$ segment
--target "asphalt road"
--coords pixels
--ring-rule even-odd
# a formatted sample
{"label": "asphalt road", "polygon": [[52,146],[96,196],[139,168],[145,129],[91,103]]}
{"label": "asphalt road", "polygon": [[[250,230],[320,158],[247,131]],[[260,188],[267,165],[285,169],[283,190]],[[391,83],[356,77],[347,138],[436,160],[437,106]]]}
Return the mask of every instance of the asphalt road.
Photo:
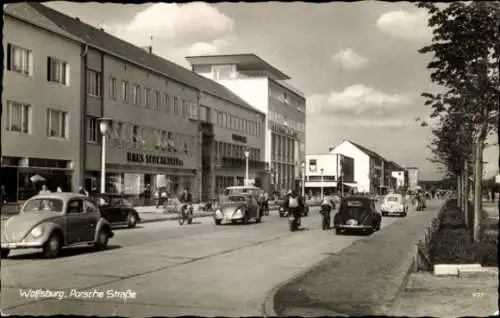
{"label": "asphalt road", "polygon": [[[1,298],[0,307],[4,313],[15,315],[47,315],[64,314],[110,316],[177,316],[188,315],[211,316],[262,316],[262,303],[269,292],[276,286],[314,265],[329,255],[338,252],[364,236],[336,236],[333,231],[322,231],[318,208],[312,208],[309,217],[303,218],[302,225],[305,229],[298,232],[289,232],[287,218],[279,218],[277,211],[273,211],[260,224],[216,226],[211,217],[195,219],[195,224],[180,226],[174,221],[144,224],[135,229],[116,230],[108,250],[100,252],[78,249],[63,251],[62,257],[55,259],[42,259],[37,251],[28,250],[11,252],[11,256],[1,262]],[[406,222],[407,218],[384,218],[383,227],[395,222]],[[37,289],[51,294],[52,298],[37,297],[26,293],[37,293]]]}

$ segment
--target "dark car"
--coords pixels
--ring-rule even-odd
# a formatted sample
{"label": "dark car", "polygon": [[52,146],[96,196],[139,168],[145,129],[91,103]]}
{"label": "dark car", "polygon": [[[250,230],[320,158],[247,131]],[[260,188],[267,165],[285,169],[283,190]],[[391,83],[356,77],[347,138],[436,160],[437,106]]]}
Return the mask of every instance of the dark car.
{"label": "dark car", "polygon": [[334,226],[337,234],[349,231],[355,232],[370,233],[380,230],[382,217],[377,211],[374,203],[371,198],[362,196],[351,196],[349,197],[345,197],[340,204],[339,212],[335,214],[334,221]]}
{"label": "dark car", "polygon": [[[285,209],[284,204],[285,201],[283,200],[280,204],[279,209],[279,213],[280,217],[285,217],[288,215],[288,211]],[[304,199],[303,198],[304,206],[304,210],[302,214],[303,217],[307,217],[309,213],[309,205],[308,205],[306,200]]]}
{"label": "dark car", "polygon": [[102,215],[112,226],[126,226],[133,229],[140,220],[139,214],[138,213],[130,202],[124,196],[117,194],[98,194],[94,196],[94,199],[97,204],[98,205]]}
{"label": "dark car", "polygon": [[220,205],[220,208],[215,211],[213,215],[216,226],[219,225],[223,222],[236,224],[234,223],[240,222],[246,225],[250,220],[254,220],[256,223],[260,223],[262,217],[259,203],[254,195],[246,193],[240,193],[227,196]]}

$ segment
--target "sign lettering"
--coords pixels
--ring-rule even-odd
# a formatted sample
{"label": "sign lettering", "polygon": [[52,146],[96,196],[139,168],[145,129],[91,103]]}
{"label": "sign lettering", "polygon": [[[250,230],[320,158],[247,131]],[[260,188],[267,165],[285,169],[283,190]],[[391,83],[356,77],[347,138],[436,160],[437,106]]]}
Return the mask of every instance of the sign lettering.
{"label": "sign lettering", "polygon": [[135,163],[148,164],[158,165],[179,166],[183,166],[184,164],[183,160],[173,157],[162,156],[154,155],[148,155],[139,153],[127,152],[127,162]]}
{"label": "sign lettering", "polygon": [[291,136],[292,137],[297,138],[297,132],[293,131],[292,129],[288,127],[284,127],[276,123],[272,123],[271,128],[274,131],[282,134]]}

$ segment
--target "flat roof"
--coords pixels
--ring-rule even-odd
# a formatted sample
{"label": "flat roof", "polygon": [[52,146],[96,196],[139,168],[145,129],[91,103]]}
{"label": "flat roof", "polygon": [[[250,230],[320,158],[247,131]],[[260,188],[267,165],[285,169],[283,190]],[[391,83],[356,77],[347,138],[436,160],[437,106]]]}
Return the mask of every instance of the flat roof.
{"label": "flat roof", "polygon": [[206,65],[229,64],[233,64],[237,65],[239,69],[243,71],[248,70],[246,71],[264,70],[269,72],[274,75],[275,78],[279,80],[286,80],[290,79],[290,77],[256,55],[252,53],[246,53],[244,54],[214,55],[190,56],[185,57],[191,65]]}

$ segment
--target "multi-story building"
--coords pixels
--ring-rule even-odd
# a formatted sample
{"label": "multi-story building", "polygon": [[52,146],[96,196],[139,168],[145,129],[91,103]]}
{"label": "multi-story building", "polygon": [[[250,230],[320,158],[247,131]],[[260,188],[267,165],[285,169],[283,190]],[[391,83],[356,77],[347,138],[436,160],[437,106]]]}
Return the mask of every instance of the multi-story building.
{"label": "multi-story building", "polygon": [[[55,158],[74,155],[72,168],[79,173],[72,186],[84,184],[89,189],[96,189],[100,181],[100,169],[102,148],[99,127],[99,119],[106,118],[110,124],[106,139],[106,191],[121,192],[133,195],[141,194],[148,184],[152,187],[165,187],[173,193],[183,188],[189,188],[196,198],[208,199],[216,188],[235,184],[245,176],[244,148],[250,151],[249,179],[257,180],[259,176],[265,174],[264,151],[264,114],[257,110],[223,86],[153,54],[108,34],[102,29],[98,29],[47,7],[39,3],[20,3],[7,6],[6,11],[24,21],[29,30],[36,28],[51,30],[58,41],[44,41],[52,44],[45,49],[57,53],[59,41],[64,48],[75,45],[71,55],[75,71],[71,79],[73,103],[55,89],[47,98],[61,98],[60,102],[50,100],[45,103],[54,107],[60,104],[73,106],[74,115],[59,118],[59,126],[74,126],[74,132],[68,134],[75,137],[68,143],[75,151],[58,148],[53,151]],[[36,148],[18,149],[17,145],[8,145],[7,151],[28,151],[34,155],[44,154]],[[38,101],[50,90],[32,92]]]}
{"label": "multi-story building", "polygon": [[405,170],[407,171],[408,177],[408,185],[407,185],[409,190],[414,190],[418,187],[419,175],[419,171],[418,167],[406,167]]}
{"label": "multi-story building", "polygon": [[396,189],[397,190],[401,189],[406,186],[405,185],[405,173],[404,168],[403,168],[399,165],[393,161],[390,163],[392,168],[391,170],[391,174],[392,178],[395,178],[394,183],[395,184],[391,184],[392,188]]}
{"label": "multi-story building", "polygon": [[355,171],[354,166],[354,159],[340,154],[318,154],[320,155],[306,154],[305,175],[305,192],[316,195],[320,193],[322,188],[325,195],[327,194],[343,192],[347,192],[351,190],[351,188],[356,188],[356,184],[354,180]]}
{"label": "multi-story building", "polygon": [[194,72],[216,81],[229,89],[251,105],[266,115],[264,127],[266,141],[264,157],[269,166],[269,174],[270,178],[263,183],[264,187],[270,191],[297,188],[300,182],[300,163],[305,160],[305,112],[306,102],[303,94],[283,81],[290,79],[289,77],[254,54],[240,54],[233,55],[197,56],[187,57]]}
{"label": "multi-story building", "polygon": [[346,140],[335,148],[330,148],[329,151],[332,154],[341,154],[353,158],[355,167],[354,179],[357,184],[357,190],[361,192],[378,192],[391,187],[391,177],[392,173],[390,161],[386,159],[377,153],[367,148],[349,140]]}
{"label": "multi-story building", "polygon": [[82,139],[82,115],[80,110],[81,98],[81,44],[69,35],[64,38],[57,34],[57,28],[46,24],[44,20],[29,21],[24,17],[32,11],[7,10],[4,14],[3,42],[4,58],[4,72],[2,101],[3,109],[1,129],[2,157],[0,183],[5,187],[9,201],[23,200],[38,192],[43,182],[55,191],[58,186],[67,191],[73,189],[83,181],[81,166],[80,146]]}

